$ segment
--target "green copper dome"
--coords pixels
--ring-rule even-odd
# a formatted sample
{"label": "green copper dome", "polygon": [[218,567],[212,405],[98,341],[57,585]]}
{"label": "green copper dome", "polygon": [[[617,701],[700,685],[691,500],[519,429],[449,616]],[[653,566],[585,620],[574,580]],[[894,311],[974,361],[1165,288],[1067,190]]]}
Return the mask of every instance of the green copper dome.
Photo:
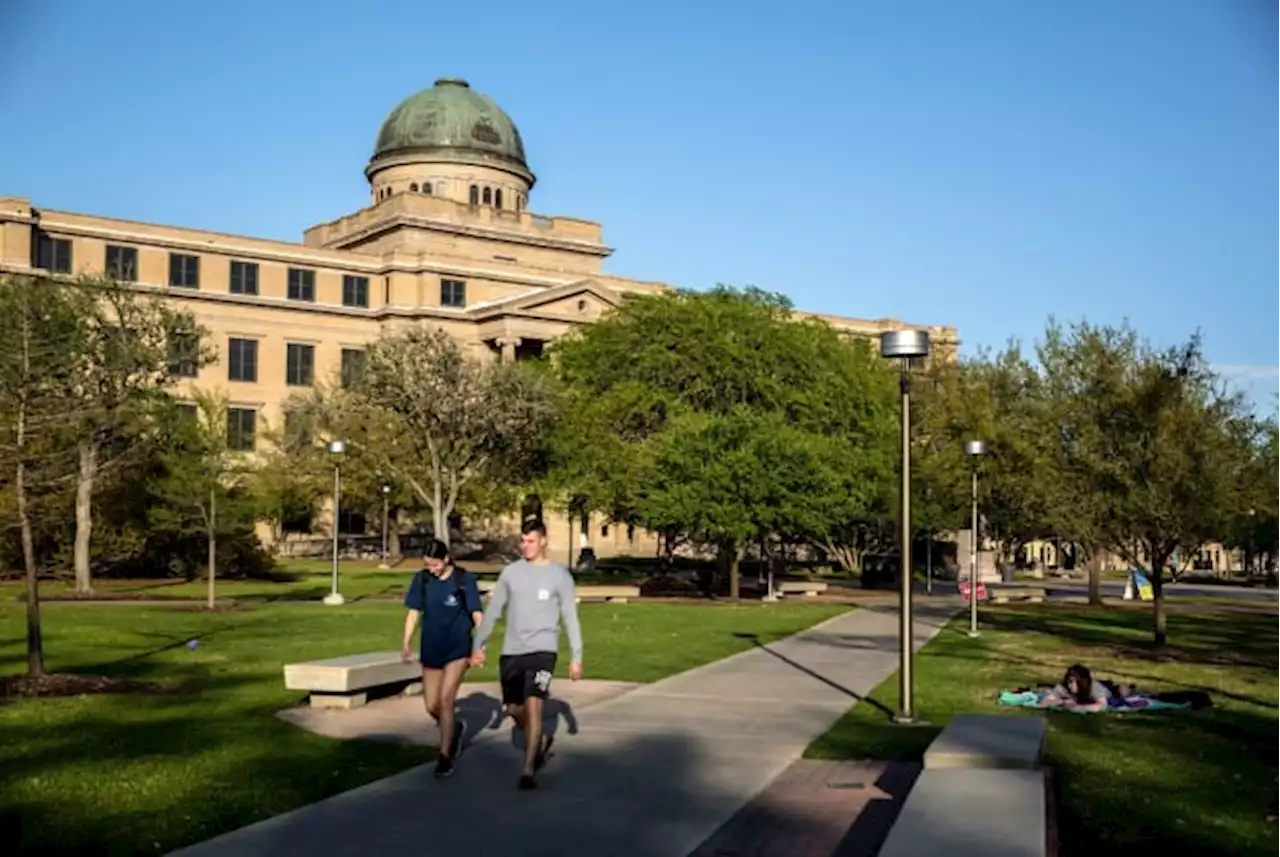
{"label": "green copper dome", "polygon": [[513,121],[488,97],[471,89],[465,79],[441,78],[432,87],[414,94],[395,108],[382,124],[370,165],[393,158],[420,156],[426,159],[483,164],[511,170],[532,180],[526,161],[522,139]]}

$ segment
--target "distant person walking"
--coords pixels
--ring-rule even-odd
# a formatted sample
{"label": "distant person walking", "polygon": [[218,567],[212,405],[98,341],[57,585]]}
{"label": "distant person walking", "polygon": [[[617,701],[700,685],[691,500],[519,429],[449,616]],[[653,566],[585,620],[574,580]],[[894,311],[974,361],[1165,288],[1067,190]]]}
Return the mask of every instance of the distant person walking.
{"label": "distant person walking", "polygon": [[556,664],[561,620],[569,640],[571,652],[569,675],[574,682],[581,678],[583,649],[572,576],[565,567],[548,559],[546,530],[540,520],[529,520],[522,525],[521,550],[522,558],[502,570],[475,638],[472,662],[476,667],[485,664],[485,646],[505,608],[506,628],[499,668],[503,705],[525,736],[524,761],[517,788],[528,791],[537,787],[536,775],[545,764],[552,742],[550,737],[542,738],[542,716]]}
{"label": "distant person walking", "polygon": [[455,710],[458,689],[468,665],[472,647],[472,628],[481,622],[483,609],[475,578],[454,564],[447,545],[437,539],[428,542],[423,558],[423,569],[415,574],[404,601],[408,611],[404,622],[402,656],[406,662],[412,660],[411,643],[420,619],[419,657],[422,668],[425,707],[429,716],[437,722],[440,730],[440,752],[434,774],[438,779],[452,775],[465,727]]}

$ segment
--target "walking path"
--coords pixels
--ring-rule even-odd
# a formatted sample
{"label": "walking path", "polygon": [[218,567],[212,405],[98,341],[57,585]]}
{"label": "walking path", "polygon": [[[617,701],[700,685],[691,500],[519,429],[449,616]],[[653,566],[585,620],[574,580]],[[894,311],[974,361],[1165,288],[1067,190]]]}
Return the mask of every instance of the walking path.
{"label": "walking path", "polygon": [[[897,608],[870,604],[782,641],[758,647],[585,708],[577,716],[577,735],[561,731],[537,792],[516,792],[519,759],[505,730],[484,733],[460,758],[456,776],[440,783],[432,779],[430,766],[422,766],[177,852],[182,857],[358,857],[386,853],[425,855],[583,855],[623,857],[680,857],[694,851],[799,757],[810,742],[828,729],[848,708],[895,671],[897,664]],[[958,609],[954,603],[918,601],[914,642],[918,650]]]}

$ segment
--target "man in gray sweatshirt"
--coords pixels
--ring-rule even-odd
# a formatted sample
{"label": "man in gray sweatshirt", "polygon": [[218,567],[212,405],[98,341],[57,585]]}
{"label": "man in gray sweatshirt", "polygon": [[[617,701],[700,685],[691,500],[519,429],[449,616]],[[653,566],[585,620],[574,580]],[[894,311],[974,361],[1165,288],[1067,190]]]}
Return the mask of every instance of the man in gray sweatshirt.
{"label": "man in gray sweatshirt", "polygon": [[485,646],[505,608],[506,628],[499,668],[503,705],[526,735],[524,762],[518,788],[525,790],[537,788],[536,773],[544,766],[551,743],[550,735],[544,744],[542,733],[543,708],[557,660],[560,624],[562,620],[571,648],[570,679],[576,682],[582,675],[583,642],[578,620],[572,575],[566,568],[548,559],[546,529],[540,521],[532,520],[522,525],[521,552],[523,559],[506,566],[499,576],[473,644],[472,665],[481,666],[485,663]]}

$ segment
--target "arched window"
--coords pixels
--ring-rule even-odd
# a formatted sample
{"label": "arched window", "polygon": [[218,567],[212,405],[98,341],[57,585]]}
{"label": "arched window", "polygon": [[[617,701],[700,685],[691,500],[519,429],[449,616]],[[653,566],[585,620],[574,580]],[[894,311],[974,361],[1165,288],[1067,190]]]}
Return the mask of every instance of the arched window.
{"label": "arched window", "polygon": [[410,192],[416,193],[418,191],[418,187],[417,183],[411,183],[409,187]]}
{"label": "arched window", "polygon": [[479,188],[475,185],[471,185],[469,191],[469,204],[474,206],[479,204]]}
{"label": "arched window", "polygon": [[503,193],[501,189],[496,189],[494,197],[494,206],[500,209],[503,207]]}
{"label": "arched window", "polygon": [[485,187],[483,190],[483,204],[488,205],[492,204],[492,193],[490,187]]}
{"label": "arched window", "polygon": [[427,195],[432,195],[432,184],[425,182],[422,185],[422,192]]}

